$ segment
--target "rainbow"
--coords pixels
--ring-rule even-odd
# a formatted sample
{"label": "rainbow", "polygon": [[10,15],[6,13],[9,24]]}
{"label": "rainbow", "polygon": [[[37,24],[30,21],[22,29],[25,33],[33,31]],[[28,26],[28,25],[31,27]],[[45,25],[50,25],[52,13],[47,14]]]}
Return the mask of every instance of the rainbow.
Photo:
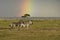
{"label": "rainbow", "polygon": [[25,14],[30,14],[31,10],[31,0],[23,0],[23,2],[19,4],[22,4],[18,6],[20,7],[19,12],[17,16],[19,16],[19,17],[24,15]]}

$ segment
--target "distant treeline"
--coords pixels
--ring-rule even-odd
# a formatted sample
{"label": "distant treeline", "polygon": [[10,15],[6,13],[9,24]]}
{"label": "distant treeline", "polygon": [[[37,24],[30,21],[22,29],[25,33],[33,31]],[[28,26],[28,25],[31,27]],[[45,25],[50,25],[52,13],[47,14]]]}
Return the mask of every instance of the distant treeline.
{"label": "distant treeline", "polygon": [[56,20],[60,20],[60,17],[28,17],[24,18],[20,17],[0,17],[0,19],[6,19],[6,20],[10,19],[8,20],[13,19],[24,19],[35,20],[46,20],[44,19],[50,20],[54,20],[52,19]]}

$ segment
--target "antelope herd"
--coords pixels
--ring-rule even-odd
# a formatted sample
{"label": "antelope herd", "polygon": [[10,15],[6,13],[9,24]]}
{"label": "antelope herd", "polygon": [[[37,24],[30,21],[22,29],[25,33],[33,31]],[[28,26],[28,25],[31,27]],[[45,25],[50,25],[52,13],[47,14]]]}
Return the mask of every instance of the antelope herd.
{"label": "antelope herd", "polygon": [[13,22],[9,25],[10,29],[13,29],[14,27],[18,27],[18,29],[19,31],[22,27],[26,27],[28,29],[30,26],[31,25],[33,24],[32,20],[30,20],[26,22],[25,21]]}

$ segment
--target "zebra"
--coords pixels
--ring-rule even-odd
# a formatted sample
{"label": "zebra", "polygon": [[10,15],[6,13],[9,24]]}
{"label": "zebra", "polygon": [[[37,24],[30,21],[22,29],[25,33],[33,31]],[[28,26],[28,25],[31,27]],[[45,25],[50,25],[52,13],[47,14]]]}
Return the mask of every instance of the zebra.
{"label": "zebra", "polygon": [[19,27],[21,23],[22,22],[11,22],[13,23],[9,24],[10,30],[14,28],[15,27]]}
{"label": "zebra", "polygon": [[27,22],[23,22],[20,24],[20,28],[23,27],[27,27],[28,30],[29,26],[33,24],[33,22],[31,20]]}
{"label": "zebra", "polygon": [[29,26],[33,24],[33,22],[31,20],[27,22],[22,21],[18,22],[13,22],[9,25],[11,30],[12,29],[15,27],[19,27],[18,28],[19,31],[21,27],[27,27],[28,30]]}

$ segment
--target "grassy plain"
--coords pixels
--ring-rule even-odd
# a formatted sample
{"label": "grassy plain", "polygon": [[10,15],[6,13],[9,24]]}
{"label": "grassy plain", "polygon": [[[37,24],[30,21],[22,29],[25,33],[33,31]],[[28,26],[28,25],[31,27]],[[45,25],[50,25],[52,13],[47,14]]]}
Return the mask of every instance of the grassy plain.
{"label": "grassy plain", "polygon": [[28,30],[25,28],[20,28],[22,29],[18,31],[17,28],[16,28],[12,30],[7,29],[10,27],[8,26],[11,22],[15,21],[13,22],[17,22],[19,20],[0,20],[0,40],[60,40],[60,20],[40,20],[36,21],[38,20],[33,20],[33,25],[30,26]]}

